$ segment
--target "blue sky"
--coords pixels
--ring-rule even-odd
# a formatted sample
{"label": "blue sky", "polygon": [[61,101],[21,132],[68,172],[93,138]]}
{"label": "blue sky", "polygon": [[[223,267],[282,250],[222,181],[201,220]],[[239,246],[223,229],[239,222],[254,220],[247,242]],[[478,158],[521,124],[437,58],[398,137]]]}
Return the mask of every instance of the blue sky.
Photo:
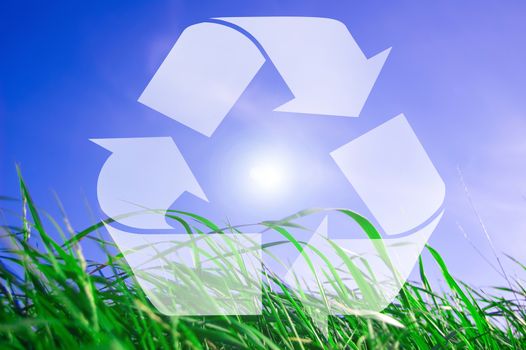
{"label": "blue sky", "polygon": [[[177,208],[197,210],[215,219],[244,222],[277,217],[309,206],[344,206],[365,211],[352,190],[338,173],[329,169],[328,152],[400,113],[404,113],[444,179],[447,187],[446,215],[430,241],[444,256],[456,276],[481,286],[500,283],[498,274],[480,257],[462,235],[464,230],[483,255],[493,259],[479,216],[498,250],[523,260],[526,256],[525,234],[526,226],[526,83],[526,21],[526,4],[519,1],[440,1],[363,2],[351,1],[224,1],[118,2],[74,5],[70,2],[39,4],[6,1],[0,5],[0,41],[2,49],[0,72],[0,187],[2,195],[16,195],[18,190],[14,163],[19,162],[35,200],[53,214],[58,214],[52,192],[57,192],[77,229],[83,228],[100,216],[96,196],[97,173],[109,153],[89,142],[89,138],[118,137],[173,136],[211,200],[205,207],[194,197],[185,195],[176,204]],[[208,139],[137,102],[138,97],[185,27],[212,17],[266,15],[323,16],[337,19],[346,24],[368,58],[391,46],[392,50],[359,119],[284,115],[269,112],[291,97],[274,68],[267,63],[251,84],[212,139]],[[271,156],[277,153],[289,158],[295,182],[279,199],[247,197],[232,180],[232,173],[242,173],[243,162],[249,162],[254,154]],[[469,196],[464,189],[458,169],[462,172]]]}

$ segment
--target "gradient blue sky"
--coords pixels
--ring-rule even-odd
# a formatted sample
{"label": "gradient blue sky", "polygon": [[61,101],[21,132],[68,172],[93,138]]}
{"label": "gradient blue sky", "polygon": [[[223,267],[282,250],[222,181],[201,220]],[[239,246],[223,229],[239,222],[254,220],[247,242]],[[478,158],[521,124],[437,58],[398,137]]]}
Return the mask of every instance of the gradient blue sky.
{"label": "gradient blue sky", "polygon": [[[97,218],[100,214],[95,194],[98,171],[109,153],[90,142],[89,138],[116,137],[172,136],[196,173],[211,202],[207,207],[191,195],[184,195],[174,206],[197,211],[220,221],[228,217],[235,223],[278,217],[309,206],[343,206],[366,211],[342,175],[330,169],[333,165],[327,154],[331,150],[400,113],[405,114],[447,184],[446,215],[430,242],[442,253],[456,276],[480,286],[502,283],[499,276],[470,245],[463,236],[461,226],[478,249],[491,261],[492,254],[480,223],[463,188],[458,169],[462,170],[472,201],[499,253],[504,252],[524,261],[526,257],[526,51],[526,3],[519,1],[403,1],[387,3],[382,1],[268,1],[250,1],[92,2],[74,6],[72,2],[40,3],[5,1],[0,5],[0,194],[18,195],[14,163],[19,162],[36,202],[53,214],[58,214],[51,190],[60,196],[77,230],[95,221],[86,206],[92,207]],[[330,17],[344,22],[368,57],[389,47],[393,49],[359,119],[296,116],[269,112],[291,97],[273,66],[266,64],[216,133],[210,140],[135,101],[184,28],[211,17],[282,15]],[[288,159],[294,184],[278,198],[252,197],[240,189],[232,174],[243,175],[253,158],[277,153]]]}

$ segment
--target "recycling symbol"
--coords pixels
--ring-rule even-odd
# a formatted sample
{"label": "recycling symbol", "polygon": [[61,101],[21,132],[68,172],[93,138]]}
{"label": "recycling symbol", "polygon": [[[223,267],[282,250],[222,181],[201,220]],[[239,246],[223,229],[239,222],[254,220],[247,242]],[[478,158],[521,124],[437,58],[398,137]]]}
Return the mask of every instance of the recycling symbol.
{"label": "recycling symbol", "polygon": [[[345,25],[335,19],[307,17],[235,17],[212,19],[186,28],[140,96],[139,102],[210,138],[266,61],[273,64],[294,97],[273,111],[328,116],[358,117],[389,54],[390,48],[370,58],[365,56]],[[171,136],[91,140],[112,153],[101,169],[96,187],[100,207],[117,225],[107,223],[106,228],[124,255],[142,289],[160,312],[169,315],[261,314],[262,262],[261,233],[137,234],[132,229],[160,230],[173,227],[165,220],[170,205],[186,191],[207,202],[207,197]],[[306,298],[322,298],[325,309],[312,314],[322,327],[328,314],[347,314],[351,310],[381,311],[393,300],[408,277],[426,243],[442,217],[445,185],[404,115],[401,114],[332,151],[330,155],[379,224],[384,236],[359,239],[328,239],[328,219],[324,219],[307,245],[282,279]],[[326,266],[334,266],[341,278],[332,278],[335,270]]]}

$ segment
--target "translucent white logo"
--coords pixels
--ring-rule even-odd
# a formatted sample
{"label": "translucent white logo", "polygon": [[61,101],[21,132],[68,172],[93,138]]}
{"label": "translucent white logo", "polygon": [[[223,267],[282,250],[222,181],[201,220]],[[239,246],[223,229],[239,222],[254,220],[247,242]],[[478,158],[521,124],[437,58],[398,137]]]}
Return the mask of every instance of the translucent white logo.
{"label": "translucent white logo", "polygon": [[[220,18],[190,26],[182,34],[139,98],[139,102],[207,136],[211,136],[266,61],[270,60],[295,97],[274,111],[333,116],[358,117],[391,49],[367,59],[344,24],[333,19],[304,17],[247,17],[243,18]],[[322,327],[328,314],[346,314],[356,310],[381,311],[395,298],[416,262],[421,251],[442,217],[445,185],[403,114],[392,119],[331,152],[331,156],[379,223],[384,233],[393,238],[370,237],[366,239],[328,239],[328,219],[324,219],[314,236],[283,278],[305,298],[323,299],[323,307],[312,314]],[[126,258],[142,288],[160,312],[171,315],[257,314],[261,312],[262,261],[261,256],[261,235],[240,233],[135,234],[107,225],[108,230]],[[93,141],[112,152],[100,173],[97,192],[101,209],[118,223],[134,228],[158,230],[172,227],[164,220],[169,207],[185,190],[206,201],[206,195],[173,140],[167,137],[145,138],[97,139]],[[279,173],[269,166],[255,166],[249,174],[254,181],[274,186],[280,182]]]}

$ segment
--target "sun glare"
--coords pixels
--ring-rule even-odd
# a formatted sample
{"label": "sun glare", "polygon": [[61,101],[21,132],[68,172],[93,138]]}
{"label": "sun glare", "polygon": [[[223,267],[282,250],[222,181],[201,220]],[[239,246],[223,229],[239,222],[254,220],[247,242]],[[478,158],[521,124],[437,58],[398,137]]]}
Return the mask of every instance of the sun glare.
{"label": "sun glare", "polygon": [[249,176],[253,183],[253,185],[257,187],[257,189],[268,191],[274,191],[280,188],[283,182],[284,173],[282,169],[274,164],[259,164],[251,167]]}

